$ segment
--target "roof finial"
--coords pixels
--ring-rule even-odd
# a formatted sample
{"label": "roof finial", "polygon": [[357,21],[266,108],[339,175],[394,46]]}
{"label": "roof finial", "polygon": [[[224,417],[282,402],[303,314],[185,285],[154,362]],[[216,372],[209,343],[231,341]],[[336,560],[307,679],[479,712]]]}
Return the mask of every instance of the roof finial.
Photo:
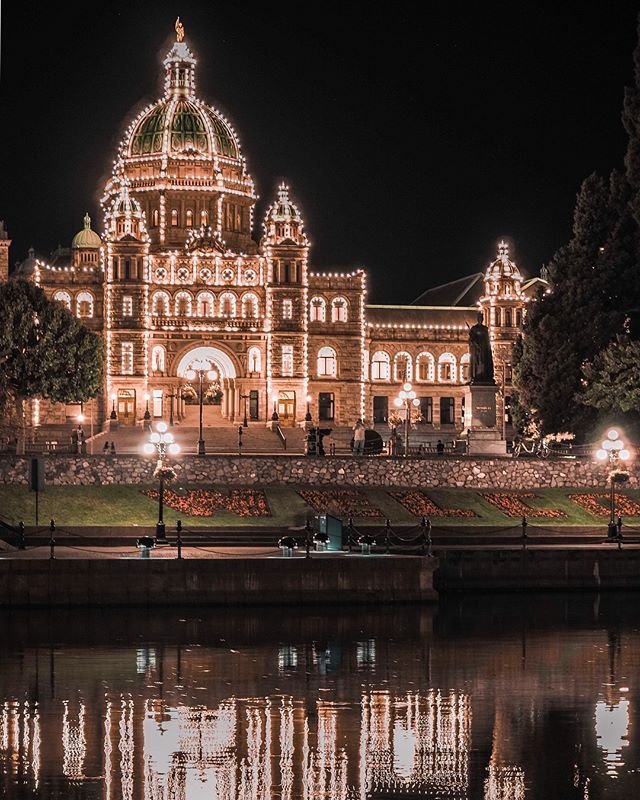
{"label": "roof finial", "polygon": [[175,23],[176,39],[177,42],[182,42],[184,39],[184,27],[181,21],[179,16],[178,16]]}
{"label": "roof finial", "polygon": [[500,258],[504,261],[509,261],[509,246],[504,240],[500,240],[498,247],[498,254]]}
{"label": "roof finial", "polygon": [[91,228],[91,219],[88,213],[89,212],[86,212],[83,219],[84,223],[84,229],[86,230],[90,230]]}

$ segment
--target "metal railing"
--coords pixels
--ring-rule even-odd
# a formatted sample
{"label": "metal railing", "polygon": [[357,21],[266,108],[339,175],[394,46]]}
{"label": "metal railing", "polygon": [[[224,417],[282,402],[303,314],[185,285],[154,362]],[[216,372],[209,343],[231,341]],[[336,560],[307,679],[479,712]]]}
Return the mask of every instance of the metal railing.
{"label": "metal railing", "polygon": [[287,442],[286,437],[279,424],[274,426],[274,431],[279,438],[283,446],[283,449],[286,450],[287,448]]}

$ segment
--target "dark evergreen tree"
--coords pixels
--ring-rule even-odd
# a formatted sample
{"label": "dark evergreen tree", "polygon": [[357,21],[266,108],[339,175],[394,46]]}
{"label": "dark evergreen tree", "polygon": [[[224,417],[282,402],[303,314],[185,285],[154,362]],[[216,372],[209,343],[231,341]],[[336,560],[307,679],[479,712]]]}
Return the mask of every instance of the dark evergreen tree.
{"label": "dark evergreen tree", "polygon": [[60,303],[48,299],[43,290],[31,282],[23,280],[12,280],[0,285],[0,404],[5,415],[12,412],[17,415],[21,427],[24,416],[24,401],[34,398],[45,398],[55,402],[72,402],[85,401],[100,393],[102,385],[103,353],[103,339],[82,325],[77,318]]}

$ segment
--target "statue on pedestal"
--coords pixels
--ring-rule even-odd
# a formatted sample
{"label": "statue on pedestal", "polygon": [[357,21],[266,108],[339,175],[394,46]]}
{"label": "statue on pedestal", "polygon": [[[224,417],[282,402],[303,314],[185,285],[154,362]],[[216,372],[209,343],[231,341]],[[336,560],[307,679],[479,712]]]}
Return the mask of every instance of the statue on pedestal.
{"label": "statue on pedestal", "polygon": [[478,312],[478,322],[469,328],[470,368],[470,385],[495,385],[493,359],[488,327],[482,323],[483,317],[482,312]]}

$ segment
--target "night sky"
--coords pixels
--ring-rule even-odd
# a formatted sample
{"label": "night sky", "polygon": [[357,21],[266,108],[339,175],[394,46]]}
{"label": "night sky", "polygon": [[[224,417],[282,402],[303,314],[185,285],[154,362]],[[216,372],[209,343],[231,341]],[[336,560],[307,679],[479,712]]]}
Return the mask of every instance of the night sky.
{"label": "night sky", "polygon": [[98,199],[122,133],[138,107],[162,96],[162,58],[174,40],[173,25],[178,13],[184,22],[187,43],[197,57],[197,95],[223,111],[234,124],[259,194],[256,236],[278,182],[286,178],[304,215],[315,269],[348,269],[363,265],[369,271],[370,302],[410,303],[426,288],[483,269],[494,254],[499,237],[508,236],[514,243],[514,257],[525,274],[535,275],[569,236],[576,191],[592,170],[604,174],[621,165],[627,140],[620,119],[624,87],[631,82],[639,2],[540,4],[433,2],[425,5],[426,21],[415,20],[415,4],[380,4],[282,3],[257,5],[212,2],[142,2],[90,4],[80,13],[65,3],[2,4],[0,214],[12,236],[11,264],[23,259],[30,244],[44,257],[59,243],[68,246],[87,209],[101,231]]}

